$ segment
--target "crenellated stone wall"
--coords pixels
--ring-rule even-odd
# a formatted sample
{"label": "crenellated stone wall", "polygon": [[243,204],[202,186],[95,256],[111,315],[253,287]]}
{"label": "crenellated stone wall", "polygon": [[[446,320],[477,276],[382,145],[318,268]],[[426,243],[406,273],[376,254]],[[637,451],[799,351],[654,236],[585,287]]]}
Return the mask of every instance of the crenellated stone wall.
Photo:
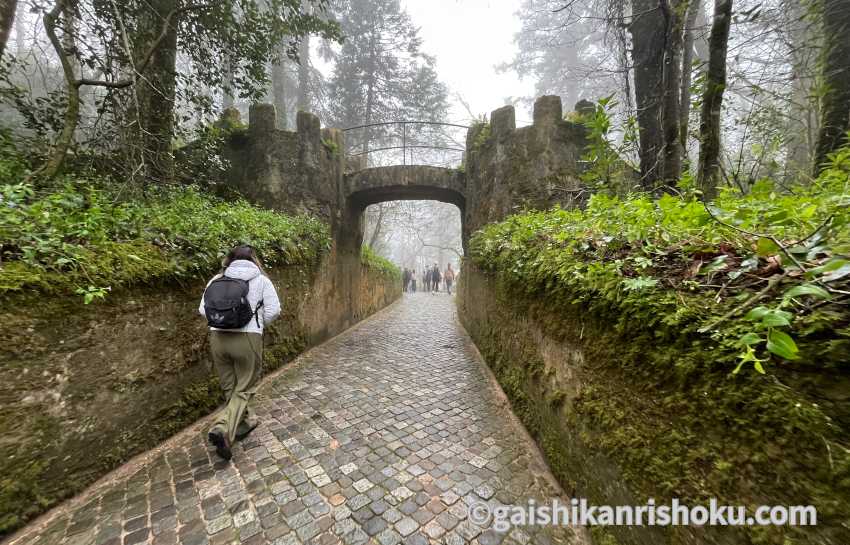
{"label": "crenellated stone wall", "polygon": [[343,157],[342,131],[334,129],[321,129],[319,119],[313,114],[299,112],[297,116],[297,129],[293,131],[280,130],[275,127],[275,110],[272,104],[257,104],[250,107],[248,131],[231,137],[224,151],[229,167],[226,183],[248,199],[265,207],[292,213],[309,213],[324,219],[333,225],[340,207],[340,183],[347,164],[354,165]]}
{"label": "crenellated stone wall", "polygon": [[[535,102],[532,126],[516,128],[514,107],[506,106],[492,112],[489,124],[477,124],[468,130],[463,169],[453,169],[413,165],[366,168],[364,156],[344,157],[343,131],[336,129],[322,129],[315,115],[299,111],[295,132],[276,129],[274,105],[258,104],[250,108],[248,132],[232,139],[224,154],[231,164],[227,183],[248,199],[267,207],[288,212],[309,212],[326,219],[331,225],[337,253],[350,261],[359,256],[363,225],[362,214],[368,204],[389,200],[408,199],[431,199],[456,204],[462,213],[464,245],[474,230],[524,208],[546,209],[556,204],[566,207],[575,206],[580,190],[580,161],[586,142],[586,131],[583,125],[564,120],[560,96],[543,96]],[[357,284],[355,275],[347,281]]]}
{"label": "crenellated stone wall", "polygon": [[514,106],[505,106],[492,112],[489,124],[477,124],[469,129],[466,142],[465,169],[467,177],[467,210],[465,239],[473,232],[488,223],[502,220],[506,216],[525,208],[546,209],[556,204],[566,207],[574,206],[581,187],[578,175],[580,168],[579,162],[586,144],[586,128],[582,125],[564,120],[560,96],[542,96],[534,104],[532,125],[516,128]]}

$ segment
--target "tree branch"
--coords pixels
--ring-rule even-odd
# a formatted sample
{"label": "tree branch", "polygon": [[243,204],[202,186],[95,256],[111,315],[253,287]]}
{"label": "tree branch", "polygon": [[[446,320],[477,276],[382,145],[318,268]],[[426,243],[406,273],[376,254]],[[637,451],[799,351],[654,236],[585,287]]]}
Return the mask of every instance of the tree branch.
{"label": "tree branch", "polygon": [[160,33],[142,58],[142,62],[137,65],[132,77],[116,81],[112,81],[83,78],[77,79],[75,83],[78,87],[84,85],[97,86],[111,88],[125,88],[135,84],[139,76],[143,73],[161,44],[167,35],[173,19],[180,14],[190,11],[210,8],[211,4],[191,4],[171,10],[165,17]]}

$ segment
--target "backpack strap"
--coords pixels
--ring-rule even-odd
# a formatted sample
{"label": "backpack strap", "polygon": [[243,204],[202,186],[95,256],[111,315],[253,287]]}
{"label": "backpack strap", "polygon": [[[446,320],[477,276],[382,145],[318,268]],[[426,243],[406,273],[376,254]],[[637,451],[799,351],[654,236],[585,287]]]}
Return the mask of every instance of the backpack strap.
{"label": "backpack strap", "polygon": [[254,311],[254,315],[256,323],[258,328],[260,327],[259,320],[259,311],[264,305],[264,301],[260,300],[257,305]]}

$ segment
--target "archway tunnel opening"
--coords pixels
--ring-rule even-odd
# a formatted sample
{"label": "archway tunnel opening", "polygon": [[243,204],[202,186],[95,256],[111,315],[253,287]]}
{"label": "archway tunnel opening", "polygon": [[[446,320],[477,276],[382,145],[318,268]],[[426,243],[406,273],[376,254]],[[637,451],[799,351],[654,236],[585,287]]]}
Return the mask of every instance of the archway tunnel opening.
{"label": "archway tunnel opening", "polygon": [[338,244],[342,255],[357,256],[367,247],[378,256],[386,258],[417,279],[417,285],[421,290],[424,270],[436,266],[443,272],[450,264],[453,271],[458,271],[466,244],[465,198],[461,193],[447,188],[421,184],[393,184],[372,187],[353,192],[347,199],[345,214],[338,233]]}
{"label": "archway tunnel opening", "polygon": [[[364,233],[362,244],[376,254],[393,262],[412,278],[409,288],[422,288],[426,271],[435,267],[444,273],[449,267],[455,274],[459,269],[464,250],[463,237],[463,222],[461,210],[457,205],[435,200],[393,200],[370,204],[365,210],[363,223]],[[446,289],[447,285],[443,283],[439,288]]]}

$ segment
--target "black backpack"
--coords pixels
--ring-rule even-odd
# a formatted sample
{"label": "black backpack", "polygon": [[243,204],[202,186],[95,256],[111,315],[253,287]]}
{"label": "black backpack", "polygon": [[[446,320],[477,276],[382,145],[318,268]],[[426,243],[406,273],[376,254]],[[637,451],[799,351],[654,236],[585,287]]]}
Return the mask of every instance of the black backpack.
{"label": "black backpack", "polygon": [[247,297],[249,292],[249,283],[244,280],[222,276],[210,282],[204,294],[204,308],[209,326],[219,329],[239,329],[248,324],[255,317],[259,328],[259,322],[258,312],[263,303],[259,303],[256,310],[252,309]]}

